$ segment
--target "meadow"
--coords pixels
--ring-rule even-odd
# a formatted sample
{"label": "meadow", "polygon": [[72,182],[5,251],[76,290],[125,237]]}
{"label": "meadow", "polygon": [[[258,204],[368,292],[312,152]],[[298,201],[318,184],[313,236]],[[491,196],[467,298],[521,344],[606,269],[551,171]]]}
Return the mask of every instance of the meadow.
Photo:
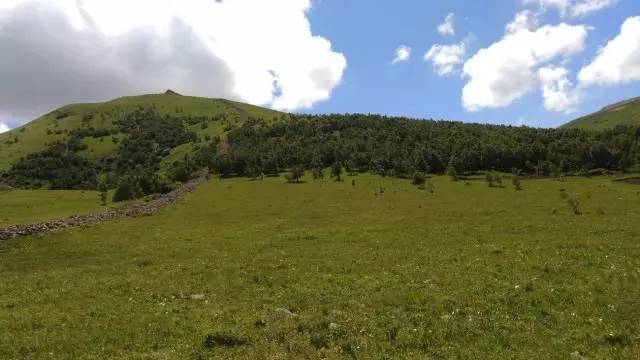
{"label": "meadow", "polygon": [[[408,181],[363,174],[342,181],[305,179],[302,184],[287,184],[282,177],[253,181],[242,179],[212,179],[171,207],[160,210],[155,216],[120,220],[86,228],[0,242],[0,359],[567,359],[638,359],[640,350],[640,185],[612,182],[610,177],[525,180],[519,192],[505,178],[504,187],[489,187],[481,178],[454,182],[443,176],[429,179],[428,190],[419,190]],[[568,198],[577,199],[581,216],[568,204]]]}
{"label": "meadow", "polygon": [[[96,212],[105,210],[105,206],[101,206],[100,195],[99,191],[87,191],[65,190],[54,191],[48,190],[14,190],[10,191],[0,191],[0,228],[12,225],[18,225],[36,222],[62,219],[69,216]],[[109,201],[111,196],[108,196],[107,206],[115,206]]]}

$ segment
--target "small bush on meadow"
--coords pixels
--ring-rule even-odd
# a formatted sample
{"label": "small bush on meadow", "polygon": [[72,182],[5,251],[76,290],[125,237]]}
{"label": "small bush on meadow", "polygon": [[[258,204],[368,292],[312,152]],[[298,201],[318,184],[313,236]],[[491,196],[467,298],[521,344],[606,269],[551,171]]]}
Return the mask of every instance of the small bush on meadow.
{"label": "small bush on meadow", "polygon": [[420,186],[424,186],[426,182],[426,177],[424,173],[420,172],[415,172],[413,176],[412,183],[414,185]]}
{"label": "small bush on meadow", "polygon": [[512,178],[512,183],[515,189],[518,190],[523,190],[520,177],[518,175],[514,175]]}
{"label": "small bush on meadow", "polygon": [[493,187],[495,182],[494,175],[493,173],[489,171],[485,175],[485,179],[489,187]]}
{"label": "small bush on meadow", "polygon": [[218,347],[236,347],[243,346],[249,344],[249,341],[239,336],[229,332],[225,331],[226,332],[215,332],[207,335],[203,342],[203,346],[208,349],[212,349]]}
{"label": "small bush on meadow", "polygon": [[496,181],[497,186],[502,187],[502,178],[500,174],[496,173],[495,172],[493,176],[494,178],[495,183]]}
{"label": "small bush on meadow", "polygon": [[301,178],[304,176],[304,169],[298,166],[294,166],[289,174],[285,175],[285,177],[289,183],[299,183]]}
{"label": "small bush on meadow", "polygon": [[581,205],[579,200],[576,196],[572,195],[571,195],[567,197],[567,202],[572,209],[575,215],[582,215],[581,209]]}
{"label": "small bush on meadow", "polygon": [[322,167],[314,167],[311,171],[313,179],[317,180],[319,179],[323,179],[324,177],[324,169],[323,171]]}

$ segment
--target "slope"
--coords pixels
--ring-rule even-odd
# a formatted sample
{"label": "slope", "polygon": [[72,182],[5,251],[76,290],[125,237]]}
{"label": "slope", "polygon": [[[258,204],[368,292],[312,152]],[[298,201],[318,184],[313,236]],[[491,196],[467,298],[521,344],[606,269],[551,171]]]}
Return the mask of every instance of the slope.
{"label": "slope", "polygon": [[[100,159],[113,154],[118,148],[118,144],[125,135],[119,132],[114,123],[136,110],[141,109],[154,108],[159,114],[180,118],[192,118],[207,117],[204,123],[193,123],[188,125],[190,129],[198,134],[199,139],[213,138],[238,125],[250,117],[261,118],[268,120],[280,119],[284,114],[271,110],[255,106],[222,99],[213,99],[180,95],[170,90],[163,94],[154,94],[119,98],[108,102],[66,105],[14,130],[0,135],[0,170],[6,170],[16,161],[28,154],[43,150],[47,143],[65,139],[72,130],[85,129],[109,130],[108,135],[96,137],[85,137],[82,141],[88,147],[79,154],[88,159]],[[168,155],[177,157],[189,152],[191,144],[175,149],[176,154]]]}
{"label": "slope", "polygon": [[562,126],[564,128],[576,128],[590,130],[602,130],[612,128],[618,125],[640,125],[640,97],[636,97],[607,106],[597,112],[574,120]]}

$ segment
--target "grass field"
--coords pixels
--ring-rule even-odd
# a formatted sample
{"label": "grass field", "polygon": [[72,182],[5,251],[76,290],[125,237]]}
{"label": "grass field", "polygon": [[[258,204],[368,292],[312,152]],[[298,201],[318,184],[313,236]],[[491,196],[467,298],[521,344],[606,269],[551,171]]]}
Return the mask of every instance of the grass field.
{"label": "grass field", "polygon": [[[609,178],[523,181],[524,190],[487,187],[483,181],[451,182],[442,176],[430,180],[435,193],[417,189],[406,181],[362,175],[341,182],[308,180],[302,184],[285,184],[282,177],[253,182],[246,180],[212,180],[179,202],[151,217],[120,220],[94,227],[14,240],[0,245],[0,359],[9,359],[475,359],[571,359],[576,351],[588,359],[640,359],[640,186],[611,182]],[[575,214],[561,195],[561,189],[580,200],[581,217]]]}
{"label": "grass field", "polygon": [[[69,216],[102,211],[106,208],[100,205],[99,191],[59,191],[37,190],[16,190],[14,191],[0,191],[0,228],[12,225],[24,224],[41,221],[62,219]],[[107,204],[109,207],[113,204]]]}

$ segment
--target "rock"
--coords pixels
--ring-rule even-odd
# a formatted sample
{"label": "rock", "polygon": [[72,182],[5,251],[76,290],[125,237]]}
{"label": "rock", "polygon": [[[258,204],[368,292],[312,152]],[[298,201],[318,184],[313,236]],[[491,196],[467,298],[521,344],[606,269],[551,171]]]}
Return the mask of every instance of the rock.
{"label": "rock", "polygon": [[587,358],[583,356],[580,352],[576,351],[570,354],[571,358],[575,360],[587,360]]}
{"label": "rock", "polygon": [[203,294],[192,294],[191,296],[190,294],[190,299],[193,300],[203,300],[205,299],[205,295]]}
{"label": "rock", "polygon": [[285,308],[278,308],[276,309],[275,310],[276,314],[282,317],[289,318],[297,317],[297,314],[296,314]]}
{"label": "rock", "polygon": [[331,322],[333,323],[331,323],[328,325],[329,329],[334,330],[338,329],[339,327],[339,325],[338,324]]}

